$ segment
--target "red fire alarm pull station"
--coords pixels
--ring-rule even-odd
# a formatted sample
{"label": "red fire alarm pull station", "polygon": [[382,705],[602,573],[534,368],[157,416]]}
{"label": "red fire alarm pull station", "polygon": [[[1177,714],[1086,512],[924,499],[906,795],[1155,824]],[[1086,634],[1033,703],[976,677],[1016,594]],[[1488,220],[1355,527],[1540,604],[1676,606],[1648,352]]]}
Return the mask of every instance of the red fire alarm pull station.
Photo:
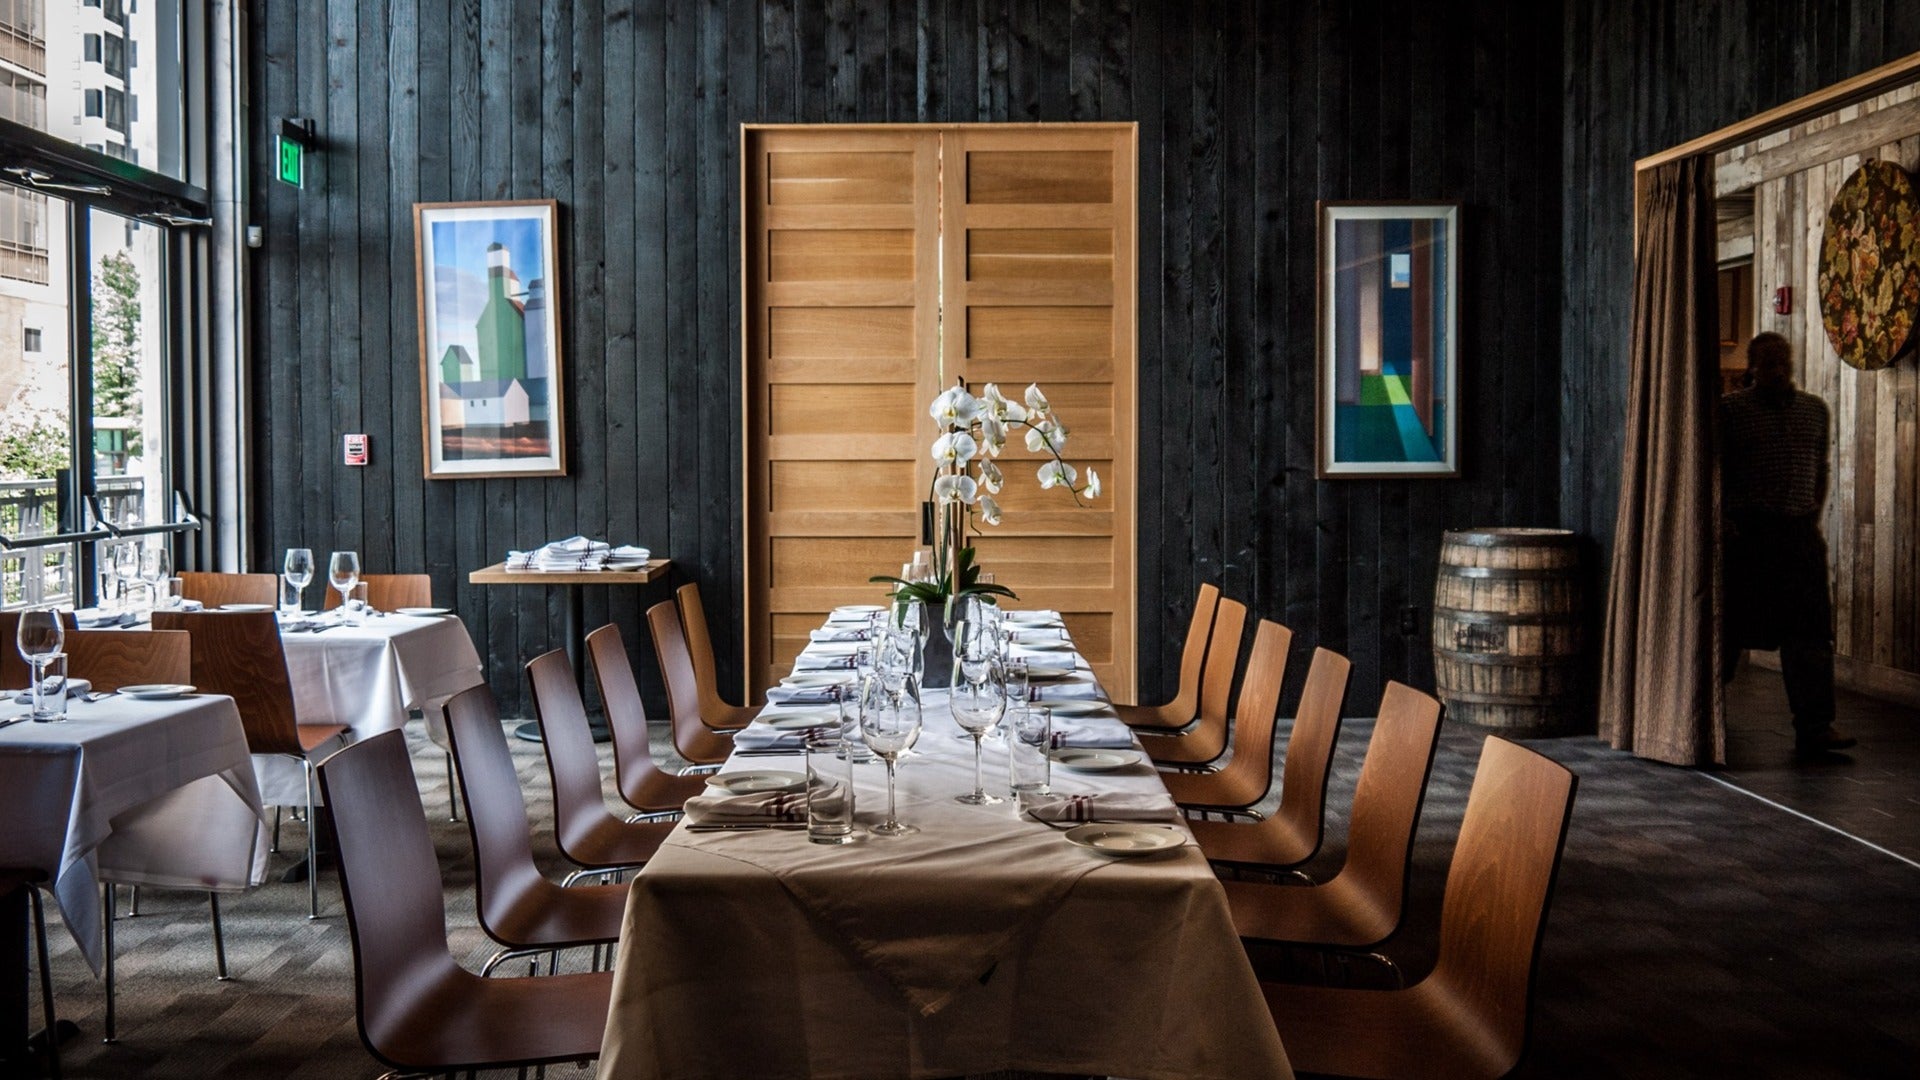
{"label": "red fire alarm pull station", "polygon": [[1792,286],[1783,286],[1776,289],[1773,300],[1772,307],[1773,313],[1780,315],[1790,315],[1792,310]]}
{"label": "red fire alarm pull station", "polygon": [[364,434],[345,434],[344,439],[344,464],[350,466],[367,466],[369,457],[368,436]]}

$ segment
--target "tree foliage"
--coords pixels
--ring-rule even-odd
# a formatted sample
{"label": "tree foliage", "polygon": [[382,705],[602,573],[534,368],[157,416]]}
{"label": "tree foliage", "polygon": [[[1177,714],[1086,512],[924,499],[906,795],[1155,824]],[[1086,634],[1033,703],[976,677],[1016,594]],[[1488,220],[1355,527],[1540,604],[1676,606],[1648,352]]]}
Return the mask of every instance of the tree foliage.
{"label": "tree foliage", "polygon": [[102,257],[96,269],[93,293],[93,336],[94,416],[129,419],[127,450],[138,456],[142,402],[140,391],[140,345],[142,313],[139,301],[140,275],[129,253],[121,251]]}

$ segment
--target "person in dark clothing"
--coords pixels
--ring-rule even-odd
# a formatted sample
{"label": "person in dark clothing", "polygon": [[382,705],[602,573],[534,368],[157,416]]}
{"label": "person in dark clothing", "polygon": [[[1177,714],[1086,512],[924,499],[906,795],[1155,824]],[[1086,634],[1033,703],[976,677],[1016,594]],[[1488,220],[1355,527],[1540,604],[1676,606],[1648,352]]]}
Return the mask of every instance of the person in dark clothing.
{"label": "person in dark clothing", "polygon": [[1830,410],[1819,397],[1796,389],[1791,348],[1785,336],[1770,332],[1757,335],[1748,346],[1748,369],[1752,386],[1722,397],[1720,409],[1726,561],[1725,636],[1732,648],[1778,649],[1800,757],[1816,757],[1851,747],[1857,741],[1834,730],[1834,633],[1826,545],[1818,521],[1828,493]]}

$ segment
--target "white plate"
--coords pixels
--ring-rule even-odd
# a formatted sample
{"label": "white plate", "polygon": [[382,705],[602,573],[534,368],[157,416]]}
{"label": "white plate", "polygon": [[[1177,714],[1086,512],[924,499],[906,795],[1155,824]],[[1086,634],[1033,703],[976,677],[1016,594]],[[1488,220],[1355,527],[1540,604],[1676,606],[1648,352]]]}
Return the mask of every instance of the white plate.
{"label": "white plate", "polygon": [[1117,715],[1110,704],[1106,702],[1082,699],[1052,701],[1044,700],[1030,703],[1030,707],[1046,707],[1055,716],[1081,717],[1086,716],[1110,716]]}
{"label": "white plate", "polygon": [[1103,855],[1122,857],[1147,855],[1182,847],[1186,842],[1185,834],[1175,827],[1130,823],[1084,824],[1067,830],[1064,835],[1069,842]]}
{"label": "white plate", "polygon": [[1053,763],[1070,770],[1084,772],[1107,772],[1129,767],[1140,762],[1141,756],[1137,751],[1112,749],[1061,747],[1049,750],[1047,756]]}
{"label": "white plate", "polygon": [[194,693],[196,688],[186,684],[138,684],[119,687],[118,694],[141,699],[156,700],[171,699]]}
{"label": "white plate", "polygon": [[788,686],[821,686],[844,685],[851,683],[858,675],[851,669],[837,670],[807,671],[793,673],[782,680]]}
{"label": "white plate", "polygon": [[886,610],[885,606],[870,604],[858,604],[856,605],[843,605],[835,608],[831,614],[852,616],[869,614]]}
{"label": "white plate", "polygon": [[1056,626],[1061,625],[1061,621],[1055,612],[1047,611],[1018,610],[1006,612],[1005,619],[1018,625],[1031,627],[1036,626]]}
{"label": "white plate", "polygon": [[1030,680],[1055,680],[1068,678],[1073,676],[1077,669],[1071,665],[1060,665],[1049,663],[1035,664],[1029,660],[1028,667],[1028,676]]}
{"label": "white plate", "polygon": [[729,773],[714,774],[707,779],[707,785],[732,794],[753,794],[779,791],[798,790],[804,786],[806,779],[804,774],[789,771],[773,770],[755,770]]}
{"label": "white plate", "polygon": [[757,722],[764,726],[776,730],[785,731],[827,726],[838,727],[840,720],[837,710],[831,712],[816,710],[810,712],[779,716],[772,718],[761,717]]}
{"label": "white plate", "polygon": [[249,603],[230,603],[221,605],[218,610],[230,612],[259,612],[276,610],[274,605]]}
{"label": "white plate", "polygon": [[1071,651],[1074,647],[1072,642],[1062,639],[1040,639],[1036,640],[1017,640],[1013,644],[1016,649],[1025,652],[1046,652]]}
{"label": "white plate", "polygon": [[394,610],[396,614],[421,617],[443,616],[452,614],[450,609],[438,607],[402,607]]}

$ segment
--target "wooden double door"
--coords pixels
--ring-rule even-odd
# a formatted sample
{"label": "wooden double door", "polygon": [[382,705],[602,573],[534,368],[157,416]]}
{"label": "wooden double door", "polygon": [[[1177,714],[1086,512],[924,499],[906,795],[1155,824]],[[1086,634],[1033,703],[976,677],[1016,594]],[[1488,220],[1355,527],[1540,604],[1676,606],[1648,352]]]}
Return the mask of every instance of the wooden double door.
{"label": "wooden double door", "polygon": [[961,378],[976,394],[990,381],[1015,399],[1029,383],[1039,383],[1070,430],[1066,459],[1101,474],[1101,498],[1082,508],[1060,489],[1041,491],[1034,475],[1041,461],[1016,434],[1002,457],[1004,524],[977,529],[979,561],[1021,597],[1012,606],[1060,609],[1081,648],[1116,699],[1131,702],[1135,684],[1136,130],[1133,124],[747,126],[742,135],[747,679],[753,695],[775,681],[834,605],[883,601],[873,574],[896,573],[920,543],[921,509],[935,470],[929,452],[937,430],[926,409],[942,388]]}

